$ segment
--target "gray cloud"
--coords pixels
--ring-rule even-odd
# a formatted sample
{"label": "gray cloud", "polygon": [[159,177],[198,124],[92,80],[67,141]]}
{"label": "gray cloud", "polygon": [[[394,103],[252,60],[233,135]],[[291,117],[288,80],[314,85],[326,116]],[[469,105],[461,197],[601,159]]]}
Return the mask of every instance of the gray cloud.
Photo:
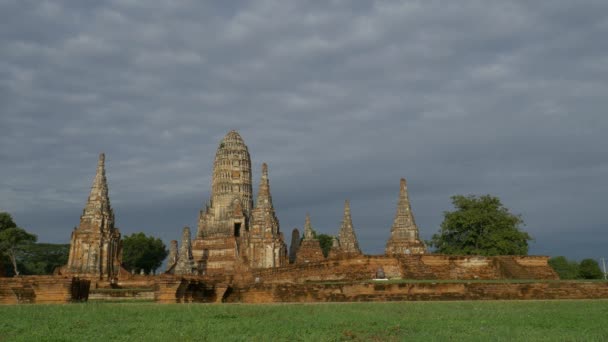
{"label": "gray cloud", "polygon": [[603,200],[608,193],[606,143],[608,92],[608,49],[603,42],[608,31],[605,1],[500,2],[471,0],[457,3],[410,1],[334,1],[328,2],[262,1],[215,5],[196,1],[22,1],[0,0],[0,208],[13,213],[18,223],[37,233],[44,241],[65,242],[78,221],[94,173],[97,152],[106,151],[111,199],[123,234],[142,230],[169,239],[178,238],[181,225],[195,225],[197,213],[209,195],[212,160],[219,140],[229,129],[238,129],[249,146],[258,178],[261,162],[269,162],[272,191],[282,228],[288,235],[294,226],[302,226],[305,213],[310,211],[314,226],[326,233],[337,232],[344,198],[351,198],[354,223],[366,253],[381,253],[393,219],[400,177],[408,177],[413,207],[422,235],[427,238],[437,231],[444,210],[450,210],[450,195],[490,193],[499,196],[514,213],[521,213],[536,241],[531,252],[580,258],[605,256]]}

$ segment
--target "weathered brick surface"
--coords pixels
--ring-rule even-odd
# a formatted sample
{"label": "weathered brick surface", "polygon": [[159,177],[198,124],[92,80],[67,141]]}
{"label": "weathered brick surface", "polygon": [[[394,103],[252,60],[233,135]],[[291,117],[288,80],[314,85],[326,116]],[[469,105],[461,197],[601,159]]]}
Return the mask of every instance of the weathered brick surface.
{"label": "weathered brick surface", "polygon": [[221,141],[216,153],[213,169],[211,198],[208,204],[200,211],[197,235],[193,243],[193,256],[200,274],[234,274],[235,270],[244,266],[256,268],[280,267],[287,263],[287,248],[276,217],[270,190],[267,165],[263,164],[259,189],[255,207],[253,206],[252,175],[251,160],[248,149],[238,132],[232,130]]}
{"label": "weathered brick surface", "polygon": [[325,260],[320,244],[319,240],[315,237],[313,229],[311,223],[310,215],[308,213],[305,218],[304,231],[304,237],[299,246],[297,250],[295,264],[304,264],[318,262]]}
{"label": "weathered brick surface", "polygon": [[331,256],[341,255],[345,255],[344,254],[353,256],[362,254],[360,249],[353,225],[349,201],[345,201],[344,212],[343,219],[339,230],[337,243],[338,242],[337,248]]}
{"label": "weathered brick surface", "polygon": [[400,191],[397,210],[391,230],[391,234],[386,246],[385,253],[388,255],[399,255],[422,254],[426,253],[426,247],[419,236],[419,231],[413,215],[407,190],[407,185],[406,180],[402,178],[400,182]]}
{"label": "weathered brick surface", "polygon": [[121,235],[118,229],[114,227],[114,214],[110,204],[108,189],[105,173],[105,154],[100,154],[96,173],[89,196],[81,217],[79,225],[72,233],[68,264],[61,268],[60,273],[69,275],[86,276],[94,276],[108,278],[113,278],[117,276],[121,265],[122,250]]}
{"label": "weathered brick surface", "polygon": [[22,277],[0,278],[0,304],[19,304],[26,303],[51,304],[68,303],[74,301],[84,300],[88,297],[89,285],[89,281],[81,279],[69,277],[47,276],[20,276]]}
{"label": "weathered brick surface", "polygon": [[562,282],[553,282],[543,283],[412,283],[390,284],[383,283],[347,284],[257,284],[234,290],[224,298],[224,302],[261,303],[292,302],[348,302],[371,301],[405,301],[428,300],[516,300],[539,299],[593,299],[608,298],[608,283]]}

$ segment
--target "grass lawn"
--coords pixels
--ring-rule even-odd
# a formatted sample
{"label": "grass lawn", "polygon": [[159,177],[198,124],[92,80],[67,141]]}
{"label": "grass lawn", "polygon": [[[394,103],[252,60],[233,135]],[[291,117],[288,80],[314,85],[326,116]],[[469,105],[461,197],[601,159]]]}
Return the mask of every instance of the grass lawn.
{"label": "grass lawn", "polygon": [[244,304],[186,304],[164,305],[149,303],[92,303],[57,305],[28,305],[0,306],[0,341],[45,341],[49,340],[78,341],[118,340],[127,341],[274,341],[331,341],[356,340],[401,341],[406,340],[439,341],[515,341],[608,341],[608,300],[573,300],[569,301],[495,301],[366,303],[254,305]]}

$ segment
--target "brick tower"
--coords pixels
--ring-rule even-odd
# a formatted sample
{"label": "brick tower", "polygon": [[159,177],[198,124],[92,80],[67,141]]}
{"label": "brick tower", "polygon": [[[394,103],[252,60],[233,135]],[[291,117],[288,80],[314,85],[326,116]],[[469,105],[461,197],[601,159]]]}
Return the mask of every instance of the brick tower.
{"label": "brick tower", "polygon": [[114,214],[110,204],[107,182],[105,174],[105,156],[102,152],[99,157],[96,173],[89,196],[81,217],[79,226],[72,232],[70,250],[68,263],[66,269],[67,273],[84,276],[93,276],[103,278],[112,278],[117,276],[120,269],[122,252],[121,247],[121,235],[118,229],[114,227]]}
{"label": "brick tower", "polygon": [[387,243],[385,251],[387,255],[397,255],[420,254],[426,253],[426,247],[419,237],[419,231],[414,219],[409,200],[406,180],[402,178],[400,182],[400,191],[396,215],[391,230],[391,235]]}

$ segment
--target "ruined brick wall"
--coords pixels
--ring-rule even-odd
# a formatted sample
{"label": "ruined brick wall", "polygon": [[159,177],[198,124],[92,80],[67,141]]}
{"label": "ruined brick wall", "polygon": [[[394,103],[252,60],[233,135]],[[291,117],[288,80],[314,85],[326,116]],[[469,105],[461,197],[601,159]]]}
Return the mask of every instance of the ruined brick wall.
{"label": "ruined brick wall", "polygon": [[53,304],[68,303],[75,300],[85,300],[88,295],[88,281],[70,277],[44,276],[20,276],[22,277],[0,278],[0,304],[19,304],[24,303]]}
{"label": "ruined brick wall", "polygon": [[224,302],[259,303],[298,302],[352,302],[375,301],[406,301],[429,300],[520,300],[561,299],[608,299],[608,282],[549,282],[523,283],[413,283],[391,284],[381,283],[345,284],[257,284],[245,288],[235,289],[224,297]]}
{"label": "ruined brick wall", "polygon": [[269,283],[296,283],[316,281],[347,281],[366,280],[374,278],[378,269],[382,269],[387,278],[415,279],[511,279],[559,279],[547,262],[548,257],[518,257],[508,256],[494,257],[472,256],[454,256],[426,254],[394,257],[382,256],[351,256],[308,263],[291,265],[281,268],[262,270],[254,270],[251,275],[259,281]]}

